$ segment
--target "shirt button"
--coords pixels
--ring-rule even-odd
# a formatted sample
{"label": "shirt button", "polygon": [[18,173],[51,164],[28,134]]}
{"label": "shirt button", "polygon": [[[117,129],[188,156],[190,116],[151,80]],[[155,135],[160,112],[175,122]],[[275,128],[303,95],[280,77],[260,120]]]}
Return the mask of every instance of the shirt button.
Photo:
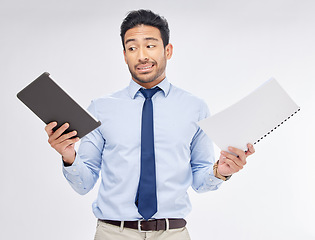
{"label": "shirt button", "polygon": [[212,178],[209,179],[211,183],[213,180]]}
{"label": "shirt button", "polygon": [[73,172],[76,172],[76,169],[73,169]]}

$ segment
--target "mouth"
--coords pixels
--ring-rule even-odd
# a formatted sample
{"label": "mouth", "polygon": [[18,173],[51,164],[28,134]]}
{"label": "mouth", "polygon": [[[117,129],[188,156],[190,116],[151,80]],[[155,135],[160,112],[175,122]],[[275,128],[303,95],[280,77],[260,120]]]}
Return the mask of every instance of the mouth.
{"label": "mouth", "polygon": [[153,63],[148,63],[146,64],[141,64],[136,66],[137,71],[140,73],[148,73],[152,71],[154,66],[156,65]]}

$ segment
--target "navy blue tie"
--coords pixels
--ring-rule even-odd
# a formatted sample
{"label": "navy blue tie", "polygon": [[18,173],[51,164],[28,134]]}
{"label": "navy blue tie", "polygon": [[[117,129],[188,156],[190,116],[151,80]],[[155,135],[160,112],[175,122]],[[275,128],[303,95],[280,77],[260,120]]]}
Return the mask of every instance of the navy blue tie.
{"label": "navy blue tie", "polygon": [[136,199],[136,204],[138,207],[138,211],[144,219],[149,220],[157,211],[156,179],[155,160],[154,146],[153,113],[153,107],[151,98],[156,92],[160,90],[161,89],[157,88],[152,89],[139,89],[145,98],[142,113],[141,142],[141,168],[139,184]]}

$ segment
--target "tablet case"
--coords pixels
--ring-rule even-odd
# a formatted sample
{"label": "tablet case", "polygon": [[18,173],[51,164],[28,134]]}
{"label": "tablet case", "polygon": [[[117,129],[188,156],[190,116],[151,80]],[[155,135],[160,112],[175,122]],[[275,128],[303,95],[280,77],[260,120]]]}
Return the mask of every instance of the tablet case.
{"label": "tablet case", "polygon": [[102,124],[95,119],[77,103],[60,87],[49,77],[49,73],[45,72],[17,94],[17,97],[46,124],[55,121],[57,122],[57,126],[53,130],[57,129],[66,122],[70,124],[70,127],[64,132],[67,133],[76,130],[78,138],[81,138]]}

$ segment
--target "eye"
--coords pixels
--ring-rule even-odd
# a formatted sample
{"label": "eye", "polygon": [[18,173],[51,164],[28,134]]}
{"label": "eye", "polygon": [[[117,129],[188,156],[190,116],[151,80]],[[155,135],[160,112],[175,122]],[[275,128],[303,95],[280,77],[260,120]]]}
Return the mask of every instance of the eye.
{"label": "eye", "polygon": [[129,47],[128,49],[129,51],[133,51],[137,48],[133,47]]}
{"label": "eye", "polygon": [[154,45],[148,45],[147,48],[154,48],[156,46]]}

